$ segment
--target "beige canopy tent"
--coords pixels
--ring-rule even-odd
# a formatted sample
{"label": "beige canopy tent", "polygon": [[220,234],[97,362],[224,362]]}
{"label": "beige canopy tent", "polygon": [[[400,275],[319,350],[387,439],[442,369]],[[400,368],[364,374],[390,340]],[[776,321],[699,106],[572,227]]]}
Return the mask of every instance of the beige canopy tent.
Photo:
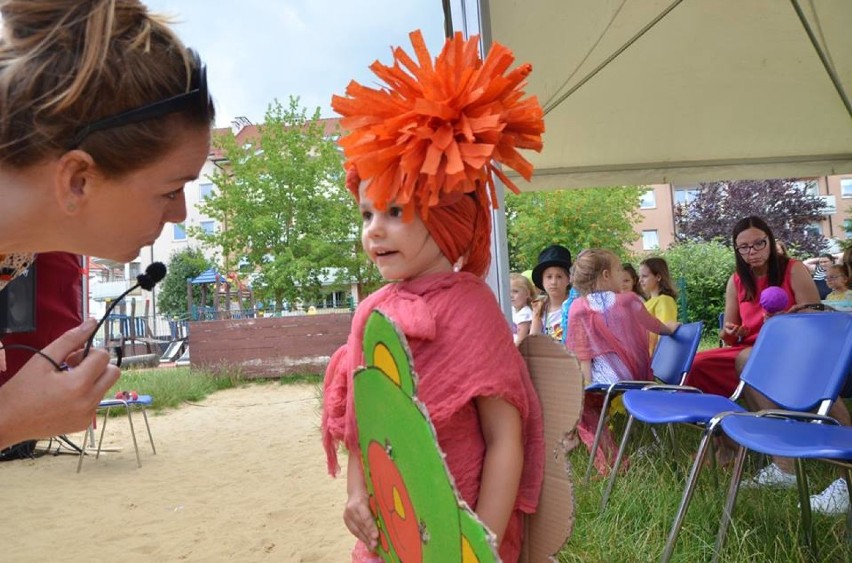
{"label": "beige canopy tent", "polygon": [[[537,96],[545,111],[544,151],[527,155],[536,168],[533,183],[517,182],[521,190],[663,183],[688,184],[712,180],[835,175],[852,171],[852,0],[443,0],[446,28],[482,34],[484,50],[495,40],[513,49],[518,62],[531,62],[534,68],[526,91]],[[508,312],[508,266],[504,220],[495,217],[495,260],[489,280]]]}
{"label": "beige canopy tent", "polygon": [[454,27],[476,33],[477,13],[486,50],[492,39],[512,48],[518,60],[534,65],[527,91],[538,96],[546,112],[545,149],[532,157],[536,170],[534,182],[520,189],[537,189],[659,183],[693,183],[706,180],[827,175],[852,172],[852,0],[488,0],[466,1],[451,2]]}

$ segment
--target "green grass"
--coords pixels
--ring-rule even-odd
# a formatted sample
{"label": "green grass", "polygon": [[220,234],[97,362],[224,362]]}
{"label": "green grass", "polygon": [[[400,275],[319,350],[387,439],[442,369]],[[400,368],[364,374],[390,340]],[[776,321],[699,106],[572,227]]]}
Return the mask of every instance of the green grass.
{"label": "green grass", "polygon": [[[600,500],[607,480],[594,477],[586,487],[582,483],[588,455],[582,443],[570,456],[574,476],[575,523],[572,537],[558,559],[563,562],[630,562],[657,561],[662,551],[679,503],[691,464],[690,452],[697,450],[699,434],[691,429],[678,429],[678,451],[665,450],[648,457],[632,457],[629,469],[618,478],[605,513],[599,514]],[[741,490],[735,506],[733,523],[729,531],[721,560],[728,562],[795,562],[808,560],[809,554],[800,526],[797,490]],[[703,470],[671,561],[682,562],[709,561],[713,555],[716,534],[730,477],[730,470]],[[814,514],[813,519],[818,548],[818,562],[852,562],[852,550],[846,542],[845,517],[827,517]],[[805,463],[812,495],[838,477],[831,467],[818,462]],[[763,456],[750,454],[743,474],[746,478],[767,462]],[[652,440],[646,435],[640,436],[637,428],[628,447],[630,452]]]}

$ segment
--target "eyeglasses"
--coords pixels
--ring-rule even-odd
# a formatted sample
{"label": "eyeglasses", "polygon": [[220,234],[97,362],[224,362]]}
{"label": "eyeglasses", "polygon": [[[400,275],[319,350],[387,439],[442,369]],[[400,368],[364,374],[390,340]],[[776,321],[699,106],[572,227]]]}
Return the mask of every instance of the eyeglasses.
{"label": "eyeglasses", "polygon": [[190,82],[190,91],[180,94],[100,119],[81,126],[74,135],[68,147],[68,151],[78,147],[88,136],[95,132],[150,120],[189,109],[199,104],[210,105],[211,101],[208,89],[206,67],[201,61],[199,55],[193,49],[189,49],[189,55],[192,60],[195,70]]}
{"label": "eyeglasses", "polygon": [[768,242],[768,238],[764,238],[757,241],[750,245],[746,244],[736,246],[736,250],[742,255],[748,255],[752,250],[756,252],[762,251],[767,246]]}
{"label": "eyeglasses", "polygon": [[829,275],[824,279],[833,281],[835,280],[839,280],[845,278],[846,278],[846,276],[838,275]]}

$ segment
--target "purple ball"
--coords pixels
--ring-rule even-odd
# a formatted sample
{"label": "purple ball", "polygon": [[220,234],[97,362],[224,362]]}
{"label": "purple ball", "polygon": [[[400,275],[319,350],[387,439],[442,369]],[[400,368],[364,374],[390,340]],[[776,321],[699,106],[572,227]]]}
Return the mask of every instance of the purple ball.
{"label": "purple ball", "polygon": [[787,293],[782,288],[775,286],[769,286],[761,292],[759,301],[762,308],[768,313],[773,314],[787,309],[789,305],[789,301]]}

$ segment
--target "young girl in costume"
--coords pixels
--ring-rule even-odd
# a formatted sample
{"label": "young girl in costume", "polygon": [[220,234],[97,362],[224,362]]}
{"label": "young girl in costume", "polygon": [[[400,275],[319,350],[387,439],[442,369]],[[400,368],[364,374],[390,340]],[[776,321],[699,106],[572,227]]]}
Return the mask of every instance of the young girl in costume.
{"label": "young girl in costume", "polygon": [[522,537],[522,515],[536,510],[543,474],[543,434],[540,407],[524,362],[514,344],[509,326],[484,278],[490,259],[490,221],[492,172],[506,180],[492,162],[492,157],[529,176],[531,169],[515,148],[541,148],[542,112],[535,99],[523,99],[519,87],[528,65],[500,77],[513,60],[510,51],[494,43],[484,63],[477,58],[477,37],[464,41],[459,33],[449,41],[433,65],[419,31],[410,35],[419,60],[413,61],[400,49],[394,49],[395,66],[389,67],[377,62],[371,68],[390,85],[379,91],[351,82],[346,97],[333,97],[332,107],[343,116],[342,128],[349,132],[340,141],[347,159],[347,185],[358,201],[363,220],[362,241],[364,250],[386,280],[393,281],[362,301],[355,313],[348,342],[334,354],[325,375],[322,432],[330,474],[338,472],[337,450],[340,443],[348,447],[346,525],[357,539],[354,561],[370,561],[378,539],[359,455],[353,397],[353,372],[364,363],[361,350],[365,321],[373,309],[381,310],[405,334],[419,379],[418,396],[428,410],[449,469],[460,495],[496,536],[502,561],[518,561]]}
{"label": "young girl in costume", "polygon": [[535,288],[531,281],[524,275],[517,273],[511,273],[510,278],[513,329],[515,344],[519,344],[530,332],[530,327],[533,313],[531,307],[532,297],[535,293]]}
{"label": "young girl in costume", "polygon": [[537,300],[533,303],[533,318],[531,328],[531,334],[546,334],[559,341],[564,341],[562,326],[562,308],[569,295],[570,285],[571,255],[568,249],[559,245],[553,245],[546,248],[539,254],[538,261],[532,272],[532,280],[536,287],[546,292],[544,298]]}
{"label": "young girl in costume", "polygon": [[[650,313],[664,323],[671,323],[677,321],[677,293],[672,283],[667,263],[663,258],[653,257],[643,260],[640,265],[639,282],[646,296],[645,307]],[[649,350],[652,356],[658,340],[658,335],[651,332],[649,342]]]}
{"label": "young girl in costume", "polygon": [[[648,333],[672,334],[679,324],[675,322],[665,324],[650,314],[639,297],[633,293],[620,293],[621,264],[613,252],[599,249],[591,249],[581,252],[574,265],[573,282],[580,296],[573,302],[569,315],[567,346],[577,355],[586,383],[613,383],[623,380],[652,380],[648,340]],[[586,447],[591,447],[600,414],[601,398],[597,395],[587,395],[582,418],[577,430]],[[616,448],[610,432],[605,428],[594,464],[602,474],[608,472]]]}

